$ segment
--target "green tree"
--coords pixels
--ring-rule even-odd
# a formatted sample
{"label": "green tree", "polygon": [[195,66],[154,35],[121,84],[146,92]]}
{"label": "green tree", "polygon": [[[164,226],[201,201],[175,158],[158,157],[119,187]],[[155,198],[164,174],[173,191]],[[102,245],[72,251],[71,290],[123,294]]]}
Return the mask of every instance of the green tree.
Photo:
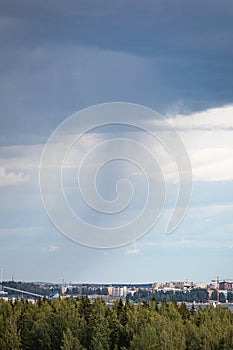
{"label": "green tree", "polygon": [[79,303],[77,303],[73,300],[69,298],[66,298],[61,300],[55,300],[52,305],[52,309],[50,313],[49,320],[48,320],[50,325],[52,334],[53,342],[53,349],[60,349],[60,345],[63,338],[64,332],[69,328],[74,335],[79,336],[80,322],[80,314],[78,308]]}
{"label": "green tree", "polygon": [[86,296],[85,298],[81,298],[80,302],[78,304],[78,308],[80,315],[79,334],[80,332],[79,339],[80,341],[83,346],[88,349],[90,348],[90,342],[92,335],[92,327],[91,323],[92,315],[92,306],[88,297]]}
{"label": "green tree", "polygon": [[5,350],[20,350],[21,348],[21,338],[20,333],[17,328],[17,323],[13,313],[6,319],[5,335],[4,333],[3,340],[2,349]]}
{"label": "green tree", "polygon": [[212,300],[213,300],[217,301],[218,299],[218,292],[219,291],[215,290],[212,292],[211,299]]}
{"label": "green tree", "polygon": [[152,297],[150,306],[152,310],[159,312],[157,311],[159,311],[157,299],[154,297]]}
{"label": "green tree", "polygon": [[228,290],[227,297],[228,300],[231,304],[233,301],[233,292],[229,291]]}
{"label": "green tree", "polygon": [[108,350],[110,347],[110,333],[109,328],[108,321],[106,317],[107,313],[107,309],[106,305],[101,298],[99,298],[94,302],[93,306],[91,322],[92,328],[92,332],[90,345],[90,349],[101,350]]}
{"label": "green tree", "polygon": [[31,333],[34,320],[36,316],[37,308],[37,307],[33,305],[33,304],[26,301],[20,300],[14,304],[14,312],[17,316],[17,326],[20,333],[21,337],[22,348],[25,350],[31,350]]}
{"label": "green tree", "polygon": [[193,322],[187,321],[185,324],[185,333],[186,345],[186,349],[191,350],[200,350],[201,348],[201,342],[199,334],[199,330],[198,328]]}
{"label": "green tree", "polygon": [[181,303],[180,307],[178,308],[179,312],[184,320],[186,320],[190,317],[190,313],[185,303]]}
{"label": "green tree", "polygon": [[225,294],[221,292],[219,295],[219,301],[223,303],[226,303],[226,299]]}
{"label": "green tree", "polygon": [[107,320],[109,328],[110,345],[110,349],[113,350],[117,350],[118,348],[120,338],[120,334],[121,328],[122,327],[115,311],[111,309],[110,308],[107,312]]}
{"label": "green tree", "polygon": [[80,343],[78,339],[74,336],[69,328],[65,331],[67,332],[63,332],[63,337],[62,341],[61,350],[85,350],[85,349]]}
{"label": "green tree", "polygon": [[42,305],[38,310],[35,321],[33,323],[31,334],[32,347],[33,349],[42,350],[50,350],[53,343],[51,337],[52,339],[52,328],[50,322],[49,323],[50,317],[50,311],[49,307],[45,307],[48,305]]}
{"label": "green tree", "polygon": [[233,349],[233,329],[232,325],[230,326],[228,325],[226,329],[226,333],[224,341],[223,349],[226,350]]}
{"label": "green tree", "polygon": [[158,336],[155,331],[155,330],[152,325],[148,324],[144,324],[146,325],[142,325],[138,333],[137,334],[136,332],[130,345],[130,350],[156,350],[160,349],[160,344]]}

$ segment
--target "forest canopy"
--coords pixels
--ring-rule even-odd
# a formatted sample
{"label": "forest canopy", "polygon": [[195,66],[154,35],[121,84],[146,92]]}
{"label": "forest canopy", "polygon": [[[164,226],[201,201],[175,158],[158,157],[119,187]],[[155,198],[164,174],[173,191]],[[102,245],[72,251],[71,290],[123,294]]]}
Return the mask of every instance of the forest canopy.
{"label": "forest canopy", "polygon": [[0,349],[5,350],[89,350],[181,350],[189,349],[194,350],[218,350],[222,349],[228,350],[233,349],[233,313],[228,309],[221,306],[215,308],[211,306],[195,310],[194,306],[189,310],[184,303],[179,304],[175,301],[168,303],[165,298],[160,305],[154,297],[149,303],[145,301],[137,305],[128,301],[123,303],[121,299],[115,302],[111,309],[100,297],[93,303],[86,297],[74,300],[70,298],[59,299],[51,301],[45,298],[34,303],[22,300],[17,300],[13,302],[0,299]]}

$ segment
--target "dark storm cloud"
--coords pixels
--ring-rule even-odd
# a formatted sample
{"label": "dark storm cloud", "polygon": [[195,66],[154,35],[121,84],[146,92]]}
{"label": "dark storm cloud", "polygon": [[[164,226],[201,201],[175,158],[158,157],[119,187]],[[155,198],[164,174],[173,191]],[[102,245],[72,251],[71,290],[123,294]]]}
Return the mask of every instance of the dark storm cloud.
{"label": "dark storm cloud", "polygon": [[[1,83],[0,81],[2,131],[5,144],[10,134],[24,135],[24,140],[33,134],[33,140],[46,132],[46,137],[59,122],[71,113],[81,108],[97,103],[117,100],[134,102],[144,104],[163,112],[177,105],[186,112],[232,103],[233,97],[233,48],[232,44],[233,32],[232,18],[233,12],[233,1],[206,0],[178,1],[171,0],[143,1],[71,1],[67,2],[51,0],[44,2],[24,0],[18,1],[1,1],[0,8],[0,38],[1,50],[0,63]],[[122,56],[97,57],[95,50],[125,54],[149,60],[149,63],[130,63]],[[88,52],[80,58],[79,47],[90,48],[89,57]],[[74,76],[77,70],[81,71],[79,79]]]}
{"label": "dark storm cloud", "polygon": [[[143,1],[120,1],[116,3],[112,1],[70,1],[66,3],[62,1],[33,2],[29,0],[1,2],[1,18],[5,21],[16,25],[14,34],[15,40],[22,39],[22,32],[26,39],[46,40],[72,42],[87,45],[96,45],[102,48],[121,50],[141,54],[166,54],[174,52],[178,55],[190,53],[198,58],[199,49],[203,54],[214,53],[218,57],[225,53],[232,53],[233,49],[231,43],[233,31],[232,21],[233,3],[227,0],[220,1],[214,0],[177,1],[171,0]],[[20,27],[19,23],[23,24],[25,31]],[[26,41],[29,45],[34,42]],[[3,36],[7,39],[7,32]]]}

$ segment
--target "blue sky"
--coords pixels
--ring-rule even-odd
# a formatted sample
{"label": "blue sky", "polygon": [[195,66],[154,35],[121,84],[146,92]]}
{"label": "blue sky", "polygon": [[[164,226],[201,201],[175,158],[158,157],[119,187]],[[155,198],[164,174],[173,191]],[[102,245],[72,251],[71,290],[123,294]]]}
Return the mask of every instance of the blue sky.
{"label": "blue sky", "polygon": [[[161,0],[157,1],[70,1],[66,3],[59,1],[33,2],[23,1],[2,1],[0,5],[0,40],[1,44],[0,67],[0,101],[1,105],[0,126],[0,266],[4,267],[4,279],[33,280],[88,282],[141,282],[190,279],[198,281],[208,281],[218,275],[224,278],[232,278],[233,248],[233,184],[233,82],[232,78],[233,68],[232,26],[233,4],[228,0],[184,1]],[[137,103],[154,109],[167,117],[184,141],[193,168],[193,193],[189,212],[180,227],[171,235],[166,235],[164,230],[177,187],[174,183],[172,170],[168,170],[168,186],[171,196],[165,206],[164,214],[154,229],[132,245],[116,249],[97,250],[81,246],[70,241],[57,231],[48,218],[42,205],[39,187],[39,165],[43,147],[52,131],[71,114],[91,105],[116,101]],[[102,190],[111,197],[112,182],[108,172],[103,175]],[[94,135],[102,139],[106,133],[97,133],[84,140],[83,149],[88,151],[88,145],[94,143]],[[71,194],[71,198],[78,209],[80,204]],[[119,135],[120,130],[110,132],[111,137]],[[140,187],[138,197],[143,198],[143,187]]]}

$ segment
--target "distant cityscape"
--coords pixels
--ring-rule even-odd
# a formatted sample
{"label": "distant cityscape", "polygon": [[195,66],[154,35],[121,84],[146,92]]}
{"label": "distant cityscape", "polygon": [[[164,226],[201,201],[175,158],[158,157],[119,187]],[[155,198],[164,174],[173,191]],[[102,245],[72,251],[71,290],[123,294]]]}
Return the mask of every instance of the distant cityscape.
{"label": "distant cityscape", "polygon": [[58,284],[43,282],[28,282],[0,281],[0,298],[8,299],[22,298],[34,301],[40,298],[46,297],[51,299],[67,297],[75,298],[87,296],[90,300],[94,300],[100,297],[110,303],[120,298],[124,300],[127,298],[132,301],[137,302],[148,301],[154,298],[161,302],[165,297],[168,302],[175,299],[178,301],[202,303],[212,302],[223,303],[233,303],[233,280],[229,279],[221,279],[218,277],[208,284],[204,283],[199,283],[187,280],[183,281],[158,282],[142,284],[92,284],[70,283],[63,282]]}

